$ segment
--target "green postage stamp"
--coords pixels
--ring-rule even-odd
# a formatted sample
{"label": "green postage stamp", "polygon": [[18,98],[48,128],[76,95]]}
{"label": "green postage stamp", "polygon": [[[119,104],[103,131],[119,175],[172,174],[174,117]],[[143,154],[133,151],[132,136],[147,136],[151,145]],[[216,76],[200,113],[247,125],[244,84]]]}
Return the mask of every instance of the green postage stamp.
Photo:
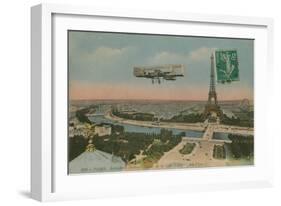
{"label": "green postage stamp", "polygon": [[216,66],[217,80],[218,83],[230,83],[233,81],[239,81],[239,75],[238,60],[237,51],[235,50],[216,50],[215,53]]}

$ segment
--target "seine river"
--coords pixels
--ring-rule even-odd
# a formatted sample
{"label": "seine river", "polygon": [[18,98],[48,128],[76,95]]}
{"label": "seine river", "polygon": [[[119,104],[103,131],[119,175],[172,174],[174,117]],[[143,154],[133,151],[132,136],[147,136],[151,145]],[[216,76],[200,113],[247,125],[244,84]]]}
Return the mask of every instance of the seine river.
{"label": "seine river", "polygon": [[[94,116],[89,116],[88,118],[93,122],[94,122],[98,124],[102,123],[106,123],[118,125],[123,126],[125,131],[128,132],[147,133],[153,134],[151,133],[159,134],[161,130],[161,128],[159,127],[148,127],[135,125],[127,124],[116,122],[113,121],[104,117],[104,115],[96,115]],[[174,135],[184,132],[185,132],[186,136],[196,138],[200,138],[202,137],[204,132],[189,130],[183,130],[172,128],[168,128],[168,130],[172,131]]]}

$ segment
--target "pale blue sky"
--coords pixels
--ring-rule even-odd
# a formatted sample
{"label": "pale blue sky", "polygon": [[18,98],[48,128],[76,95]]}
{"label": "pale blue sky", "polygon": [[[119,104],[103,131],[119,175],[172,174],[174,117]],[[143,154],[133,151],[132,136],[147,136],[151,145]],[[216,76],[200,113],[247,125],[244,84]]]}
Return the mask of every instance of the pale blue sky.
{"label": "pale blue sky", "polygon": [[237,49],[238,55],[240,74],[240,81],[231,83],[230,85],[218,85],[217,88],[222,94],[228,90],[240,90],[243,97],[245,91],[251,99],[253,91],[253,52],[254,40],[236,39],[214,38],[167,36],[153,35],[113,33],[91,32],[70,31],[69,36],[69,71],[70,83],[74,82],[80,84],[109,84],[114,85],[123,84],[147,88],[147,84],[151,84],[151,80],[142,78],[135,78],[133,75],[133,67],[143,65],[145,66],[161,64],[185,64],[185,76],[174,81],[170,82],[164,82],[161,88],[166,88],[172,85],[173,89],[194,88],[208,88],[210,71],[210,58],[211,52],[215,49]]}

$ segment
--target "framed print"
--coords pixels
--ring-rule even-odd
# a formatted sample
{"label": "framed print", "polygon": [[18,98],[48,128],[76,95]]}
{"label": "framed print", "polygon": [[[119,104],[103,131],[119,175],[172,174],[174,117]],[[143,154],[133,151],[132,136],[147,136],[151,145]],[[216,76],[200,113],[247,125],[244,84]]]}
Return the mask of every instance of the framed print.
{"label": "framed print", "polygon": [[46,4],[32,7],[32,152],[31,156],[32,166],[31,194],[33,198],[42,201],[157,193],[266,186],[272,185],[272,133],[270,132],[267,112],[270,105],[270,79],[272,75],[272,19],[263,18],[218,16],[171,13],[151,13],[144,11],[118,11]]}

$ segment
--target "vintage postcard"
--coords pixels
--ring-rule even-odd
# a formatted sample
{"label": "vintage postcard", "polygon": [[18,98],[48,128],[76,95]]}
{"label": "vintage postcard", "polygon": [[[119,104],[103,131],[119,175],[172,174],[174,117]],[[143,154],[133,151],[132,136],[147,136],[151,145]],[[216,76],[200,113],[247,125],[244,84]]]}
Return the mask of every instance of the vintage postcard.
{"label": "vintage postcard", "polygon": [[254,39],[242,39],[144,34],[68,30],[68,173],[73,174],[171,169],[254,165]]}

